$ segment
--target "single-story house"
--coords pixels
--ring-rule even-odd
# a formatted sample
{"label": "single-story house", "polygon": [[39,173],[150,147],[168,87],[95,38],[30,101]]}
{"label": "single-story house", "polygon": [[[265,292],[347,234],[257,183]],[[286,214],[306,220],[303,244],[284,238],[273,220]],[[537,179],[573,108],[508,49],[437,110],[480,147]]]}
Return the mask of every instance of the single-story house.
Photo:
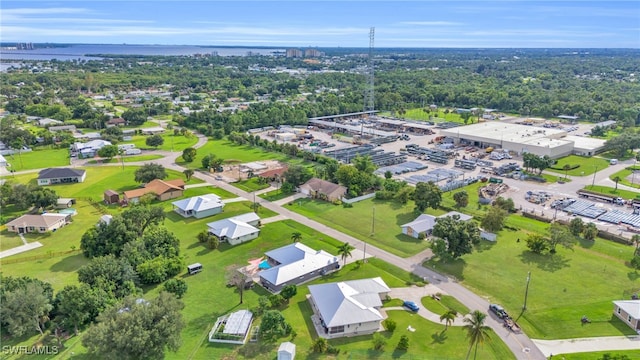
{"label": "single-story house", "polygon": [[455,211],[452,211],[437,217],[432,215],[426,214],[421,214],[414,220],[412,222],[401,225],[402,233],[406,235],[411,236],[415,238],[419,238],[421,233],[426,236],[430,235],[433,229],[438,218],[442,218],[452,216],[458,216],[460,220],[465,221],[469,221],[473,217],[468,215],[460,213]]}
{"label": "single-story house", "polygon": [[105,203],[106,204],[110,205],[111,204],[116,204],[120,202],[119,193],[113,190],[106,190],[103,195],[103,199]]}
{"label": "single-story house", "polygon": [[175,212],[184,217],[189,217],[202,218],[214,215],[222,212],[225,204],[221,201],[220,197],[214,194],[208,194],[204,195],[193,197],[176,201],[172,203]]}
{"label": "single-story house", "polygon": [[61,168],[48,168],[40,171],[38,178],[38,185],[47,185],[69,183],[80,183],[84,181],[86,177],[86,171],[81,169]]}
{"label": "single-story house", "polygon": [[279,180],[282,178],[284,173],[288,170],[288,166],[284,166],[279,168],[268,170],[258,174],[259,177],[267,179],[269,181],[274,181]]}
{"label": "single-story house", "polygon": [[92,140],[85,143],[78,142],[74,143],[71,147],[71,152],[77,152],[80,158],[90,158],[96,156],[99,150],[103,147],[108,145],[112,145],[112,143],[108,141],[104,140]]}
{"label": "single-story house", "polygon": [[313,198],[316,198],[332,202],[340,199],[347,193],[347,188],[341,185],[337,184],[317,178],[312,178],[305,183],[299,186],[299,190],[300,192]]}
{"label": "single-story house", "polygon": [[33,215],[31,214],[24,215],[6,224],[7,231],[21,233],[29,233],[33,232],[44,233],[49,231],[53,231],[64,226],[70,222],[71,214],[44,213],[44,214]]}
{"label": "single-story house", "polygon": [[0,155],[0,167],[6,167],[8,165],[7,161],[1,153]]}
{"label": "single-story house", "polygon": [[212,342],[222,343],[241,344],[245,343],[250,333],[250,330],[253,319],[253,313],[247,310],[239,310],[233,313],[219,317],[211,330],[209,334],[209,341]]}
{"label": "single-story house", "polygon": [[61,209],[65,208],[69,208],[76,204],[76,199],[74,198],[60,198],[57,200],[56,207],[56,208]]}
{"label": "single-story house", "polygon": [[213,222],[207,224],[208,228],[208,232],[216,236],[222,242],[227,242],[231,245],[236,245],[257,238],[261,230],[256,227],[260,225],[260,217],[255,213],[252,212]]}
{"label": "single-story house", "polygon": [[102,215],[96,225],[96,227],[100,226],[100,224],[102,224],[109,225],[113,218],[113,216],[108,214],[106,215]]}
{"label": "single-story house", "polygon": [[297,242],[265,253],[267,258],[267,262],[271,267],[260,272],[260,281],[263,287],[273,292],[279,292],[284,286],[300,284],[337,270],[340,266],[338,257],[322,250],[315,250],[299,242]]}
{"label": "single-story house", "polygon": [[382,301],[388,294],[390,289],[380,277],[365,279],[315,285],[309,285],[310,296],[309,300],[315,315],[318,319],[325,332],[317,335],[327,338],[332,338],[353,335],[372,334],[379,330],[384,316],[379,311],[382,306]]}
{"label": "single-story house", "polygon": [[640,300],[621,300],[617,301],[613,301],[614,305],[614,315],[619,318],[635,331],[640,331]]}
{"label": "single-story house", "polygon": [[148,183],[142,188],[136,189],[124,192],[123,200],[128,203],[137,203],[142,196],[149,193],[153,193],[158,201],[163,201],[174,198],[180,197],[183,195],[185,184],[182,179],[178,179],[166,181],[158,179],[155,179]]}
{"label": "single-story house", "polygon": [[142,135],[152,135],[164,133],[165,129],[161,127],[151,127],[149,128],[144,128],[140,129]]}
{"label": "single-story house", "polygon": [[117,118],[113,118],[107,121],[106,124],[107,127],[118,126],[123,126],[127,123],[126,122],[123,118],[119,118],[119,117]]}
{"label": "single-story house", "polygon": [[58,120],[49,118],[42,118],[37,120],[38,124],[38,126],[43,127],[50,125],[54,125],[63,124],[63,121]]}
{"label": "single-story house", "polygon": [[296,345],[290,342],[285,342],[281,343],[278,349],[277,356],[277,360],[293,360],[295,359],[296,349]]}
{"label": "single-story house", "polygon": [[47,129],[51,132],[65,131],[69,131],[73,132],[76,130],[76,126],[74,125],[62,125],[58,126],[51,126]]}

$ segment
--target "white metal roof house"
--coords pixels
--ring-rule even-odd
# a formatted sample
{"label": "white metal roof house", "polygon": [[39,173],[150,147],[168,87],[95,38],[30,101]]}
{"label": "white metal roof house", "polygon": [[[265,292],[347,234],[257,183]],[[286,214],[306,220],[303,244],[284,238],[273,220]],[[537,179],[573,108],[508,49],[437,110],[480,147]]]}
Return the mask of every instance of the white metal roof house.
{"label": "white metal roof house", "polygon": [[86,171],[77,169],[65,168],[48,168],[40,171],[37,181],[38,181],[38,185],[48,185],[66,183],[80,183],[84,181],[86,177]]}
{"label": "white metal roof house", "polygon": [[614,315],[618,317],[630,327],[634,330],[640,333],[640,300],[621,300],[619,301],[613,301],[614,305]]}
{"label": "white metal roof house", "polygon": [[260,223],[260,219],[258,215],[252,212],[221,220],[207,224],[209,233],[213,234],[221,240],[219,241],[227,242],[231,245],[235,245],[252,240],[258,237],[260,231],[257,227]]}
{"label": "white metal roof house", "polygon": [[419,238],[420,234],[430,235],[433,229],[438,218],[442,218],[452,216],[457,216],[463,221],[467,221],[473,218],[471,216],[454,211],[450,212],[445,214],[437,217],[432,215],[426,214],[422,214],[417,217],[414,221],[401,225],[402,233],[406,235],[411,236],[415,238]]}
{"label": "white metal roof house", "polygon": [[339,269],[339,258],[323,250],[315,250],[301,243],[297,242],[265,253],[268,262],[272,267],[260,272],[260,280],[262,285],[267,289],[274,292],[279,292],[285,286],[293,284],[297,285]]}
{"label": "white metal roof house", "polygon": [[225,204],[221,201],[220,197],[214,194],[208,194],[189,198],[173,202],[174,211],[184,217],[189,217],[202,218],[214,215],[222,212]]}
{"label": "white metal roof house", "polygon": [[382,299],[391,291],[380,277],[374,278],[308,286],[310,294],[309,300],[315,315],[320,323],[322,331],[317,335],[327,338],[332,338],[353,335],[371,334],[381,329],[381,322],[385,317],[378,311],[382,306]]}

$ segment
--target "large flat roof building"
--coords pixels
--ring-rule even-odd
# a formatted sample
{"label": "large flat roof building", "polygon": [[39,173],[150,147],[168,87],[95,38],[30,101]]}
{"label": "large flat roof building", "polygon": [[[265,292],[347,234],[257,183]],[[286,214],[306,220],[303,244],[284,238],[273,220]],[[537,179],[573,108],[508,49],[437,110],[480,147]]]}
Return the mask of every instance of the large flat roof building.
{"label": "large flat roof building", "polygon": [[551,158],[558,158],[575,153],[579,155],[590,156],[603,149],[604,143],[596,139],[568,136],[567,132],[563,130],[499,122],[486,122],[448,129],[441,130],[440,134],[454,139],[456,143],[463,141],[482,148],[491,147],[506,149],[520,154],[529,152],[541,156],[547,155]]}

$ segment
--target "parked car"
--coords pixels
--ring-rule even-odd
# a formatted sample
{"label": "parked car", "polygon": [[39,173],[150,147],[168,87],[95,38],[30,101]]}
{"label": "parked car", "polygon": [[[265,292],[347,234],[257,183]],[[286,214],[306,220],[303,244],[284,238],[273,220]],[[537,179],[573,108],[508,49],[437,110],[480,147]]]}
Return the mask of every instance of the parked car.
{"label": "parked car", "polygon": [[403,304],[403,306],[414,312],[418,312],[419,311],[419,307],[417,306],[415,302],[411,301],[404,301]]}

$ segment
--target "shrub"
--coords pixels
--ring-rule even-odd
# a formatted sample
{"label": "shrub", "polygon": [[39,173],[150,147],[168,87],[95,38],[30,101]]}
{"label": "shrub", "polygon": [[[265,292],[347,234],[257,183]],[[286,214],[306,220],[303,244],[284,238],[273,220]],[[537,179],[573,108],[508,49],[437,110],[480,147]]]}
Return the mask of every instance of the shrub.
{"label": "shrub", "polygon": [[383,350],[385,345],[386,345],[386,339],[379,333],[375,333],[373,336],[373,348],[378,351],[382,351]]}
{"label": "shrub", "polygon": [[178,298],[182,298],[182,296],[186,293],[187,289],[187,285],[185,281],[181,279],[168,279],[164,284],[164,289],[168,292],[175,294]]}
{"label": "shrub", "polygon": [[406,335],[402,335],[397,345],[396,349],[406,351],[409,347],[409,339]]}
{"label": "shrub", "polygon": [[397,326],[397,324],[393,319],[387,318],[387,319],[383,321],[383,325],[387,331],[392,332],[394,332]]}
{"label": "shrub", "polygon": [[313,343],[312,348],[313,352],[318,353],[325,353],[329,347],[328,343],[326,339],[320,337]]}

